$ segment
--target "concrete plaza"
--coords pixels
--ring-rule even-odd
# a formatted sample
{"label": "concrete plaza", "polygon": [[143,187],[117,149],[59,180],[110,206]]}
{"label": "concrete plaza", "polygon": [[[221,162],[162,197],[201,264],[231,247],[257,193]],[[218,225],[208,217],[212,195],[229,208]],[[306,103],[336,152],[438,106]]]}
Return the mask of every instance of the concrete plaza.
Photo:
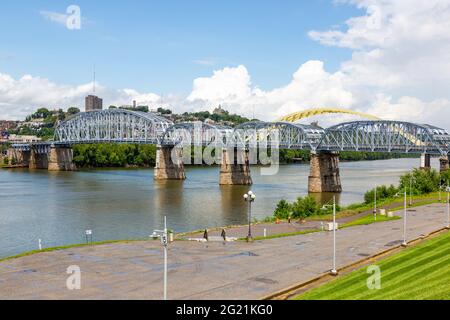
{"label": "concrete plaza", "polygon": [[[259,241],[252,243],[239,242],[227,243],[216,242],[204,243],[185,241],[176,241],[170,245],[169,254],[168,291],[169,299],[257,299],[299,282],[306,281],[328,271],[332,263],[332,232],[319,232],[311,234]],[[0,262],[0,299],[161,299],[163,295],[163,255],[159,241],[143,241],[139,242],[121,243],[82,247],[38,254]],[[342,229],[337,232],[337,257],[338,267],[343,266],[392,247],[402,242],[403,219],[364,226],[359,226]],[[446,220],[445,204],[433,204],[408,210],[408,239],[413,239],[443,227]],[[67,268],[73,265],[79,266],[81,270],[81,290],[67,290],[66,281],[69,276],[66,272]]]}

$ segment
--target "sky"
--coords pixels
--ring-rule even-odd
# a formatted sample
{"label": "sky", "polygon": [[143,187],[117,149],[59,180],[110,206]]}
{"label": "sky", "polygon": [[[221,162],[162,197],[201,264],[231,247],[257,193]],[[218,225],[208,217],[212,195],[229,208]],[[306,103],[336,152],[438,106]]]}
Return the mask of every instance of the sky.
{"label": "sky", "polygon": [[105,106],[131,104],[132,100],[152,107],[165,106],[178,112],[214,109],[219,103],[232,112],[265,120],[273,120],[283,115],[311,108],[338,107],[371,113],[382,118],[435,124],[450,130],[450,0],[227,0],[181,0],[75,1],[4,0],[0,5],[0,119],[22,119],[38,107],[61,108],[76,106],[83,108],[85,95],[92,93],[94,64],[96,72],[96,93],[104,99]]}

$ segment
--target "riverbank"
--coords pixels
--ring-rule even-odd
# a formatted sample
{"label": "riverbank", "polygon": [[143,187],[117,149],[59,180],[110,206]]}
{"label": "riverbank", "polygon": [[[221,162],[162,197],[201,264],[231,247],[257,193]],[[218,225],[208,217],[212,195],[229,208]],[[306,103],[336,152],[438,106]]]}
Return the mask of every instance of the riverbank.
{"label": "riverbank", "polygon": [[[323,274],[331,265],[330,251],[332,243],[331,232],[317,232],[307,234],[250,243],[242,241],[227,243],[212,242],[206,243],[187,241],[176,241],[169,246],[169,299],[258,299],[296,283],[303,282]],[[105,244],[72,248],[58,251],[48,252],[0,262],[0,276],[2,283],[0,290],[0,297],[4,299],[162,299],[162,249],[159,241],[136,241],[136,242]],[[337,254],[338,268],[397,245],[401,237],[403,220],[389,221],[340,229],[337,234]],[[445,206],[441,204],[422,206],[420,210],[408,211],[408,238],[413,239],[436,230],[442,227]],[[82,273],[81,284],[83,290],[67,290],[66,285],[67,276],[66,267],[74,265],[79,266]],[[402,216],[402,211],[396,212],[396,216]]]}
{"label": "riverbank", "polygon": [[[218,168],[191,168],[186,169],[187,181],[154,182],[152,169],[121,169],[82,170],[75,172],[49,172],[42,170],[17,169],[13,170],[0,170],[0,200],[2,204],[0,215],[0,233],[2,237],[0,244],[0,257],[6,257],[37,249],[39,238],[45,248],[85,242],[85,230],[93,230],[94,241],[129,239],[145,239],[155,229],[161,229],[166,215],[168,228],[180,233],[226,226],[243,225],[247,223],[247,205],[241,196],[251,189],[244,186],[218,186]],[[256,167],[252,173],[254,184],[251,188],[258,198],[252,206],[252,217],[262,222],[268,216],[272,215],[278,201],[283,198],[290,202],[295,201],[297,197],[307,195],[307,184],[309,169],[308,165],[283,165],[276,176],[262,176]],[[341,163],[341,174],[344,192],[336,198],[342,207],[364,200],[364,192],[376,185],[397,183],[400,176],[417,164],[415,159],[400,159],[369,162]],[[319,221],[330,217],[318,216]],[[329,196],[322,200],[328,202]]]}
{"label": "riverbank", "polygon": [[[322,216],[316,216],[308,218],[304,221],[293,220],[290,222],[283,220],[267,222],[256,222],[252,223],[252,234],[255,241],[297,236],[300,235],[323,231],[324,223],[332,221],[332,215],[326,215]],[[205,230],[207,230],[210,241],[222,241],[223,237],[222,233],[225,229],[225,236],[231,240],[245,240],[248,234],[248,225],[233,225],[174,234],[174,241],[198,240],[203,240]],[[354,210],[350,212],[344,209],[336,215],[338,224],[340,229],[360,225],[366,225],[400,219],[396,216],[391,218],[380,216],[374,218],[372,209],[362,211]],[[72,244],[60,246],[44,248],[41,250],[34,250],[7,257],[0,258],[0,262],[10,260],[41,253],[57,251],[80,247],[119,243],[127,243],[141,241],[154,241],[150,239],[135,239],[109,240],[86,243]],[[412,197],[412,205],[407,207],[409,209],[439,202],[438,193],[433,193],[426,195]],[[387,211],[396,211],[402,208],[402,203],[392,199],[379,204],[379,209],[384,209]],[[366,208],[361,204],[361,208]]]}
{"label": "riverbank", "polygon": [[[286,237],[315,232],[323,230],[325,223],[332,222],[333,218],[332,214],[310,217],[303,220],[292,220],[289,222],[286,220],[276,220],[272,217],[268,217],[267,221],[256,222],[252,223],[252,236],[257,240],[271,239],[275,238]],[[340,227],[347,227],[357,225],[365,225],[380,222],[390,221],[386,217],[380,216],[380,209],[384,209],[386,212],[399,210],[403,208],[403,201],[396,199],[387,199],[378,203],[378,216],[377,220],[367,219],[367,217],[374,217],[373,210],[373,205],[357,204],[348,206],[355,209],[344,209],[336,214],[336,221]],[[224,230],[227,237],[238,239],[245,239],[248,234],[248,224],[207,229],[209,237],[217,240],[221,238]],[[425,195],[415,196],[411,197],[412,205],[408,205],[408,209],[439,202],[439,193],[432,193]],[[205,229],[175,235],[177,239],[204,239]],[[394,216],[393,220],[397,219]]]}

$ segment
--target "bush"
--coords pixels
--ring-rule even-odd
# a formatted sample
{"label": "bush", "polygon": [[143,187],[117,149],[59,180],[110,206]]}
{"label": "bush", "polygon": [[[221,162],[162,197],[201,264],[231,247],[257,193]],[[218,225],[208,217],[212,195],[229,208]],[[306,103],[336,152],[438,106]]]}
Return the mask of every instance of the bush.
{"label": "bush", "polygon": [[296,202],[293,203],[292,208],[292,216],[293,218],[302,219],[314,215],[318,212],[318,207],[317,203],[315,199],[309,196],[308,196],[304,198],[303,197],[299,197]]}
{"label": "bush", "polygon": [[[399,189],[392,185],[388,187],[384,186],[380,186],[376,187],[377,195],[377,200],[382,200],[392,198],[399,192]],[[370,190],[365,193],[364,199],[366,204],[369,204],[374,202],[375,194],[375,187],[374,189]]]}
{"label": "bush", "polygon": [[282,199],[277,205],[277,206],[274,213],[274,217],[278,218],[279,219],[288,219],[292,212],[292,210],[291,206],[286,200]]}
{"label": "bush", "polygon": [[[417,195],[425,194],[437,191],[439,190],[440,182],[440,175],[436,170],[432,169],[430,170],[414,169],[411,173],[401,176],[400,181],[400,190],[412,191],[412,194]],[[412,177],[412,188],[410,188],[410,181]]]}

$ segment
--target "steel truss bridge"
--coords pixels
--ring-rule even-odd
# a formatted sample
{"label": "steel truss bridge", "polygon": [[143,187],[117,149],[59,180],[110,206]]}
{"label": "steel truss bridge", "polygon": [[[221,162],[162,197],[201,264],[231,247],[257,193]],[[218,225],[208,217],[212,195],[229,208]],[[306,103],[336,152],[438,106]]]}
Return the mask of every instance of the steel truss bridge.
{"label": "steel truss bridge", "polygon": [[[348,110],[332,109],[315,109],[291,115],[277,122],[253,122],[245,123],[235,128],[214,125],[197,122],[175,124],[169,120],[156,114],[118,109],[80,113],[58,124],[53,142],[32,144],[33,148],[40,152],[46,152],[51,145],[71,146],[77,144],[108,143],[131,143],[164,145],[232,147],[242,148],[264,146],[282,149],[303,149],[315,152],[324,151],[358,151],[426,154],[447,156],[450,151],[450,134],[445,130],[434,126],[398,121],[380,120],[370,115],[370,120],[346,122],[326,129],[317,126],[289,122],[313,115],[327,113],[348,113],[362,115]],[[22,150],[30,150],[31,144],[16,144],[14,148]]]}

